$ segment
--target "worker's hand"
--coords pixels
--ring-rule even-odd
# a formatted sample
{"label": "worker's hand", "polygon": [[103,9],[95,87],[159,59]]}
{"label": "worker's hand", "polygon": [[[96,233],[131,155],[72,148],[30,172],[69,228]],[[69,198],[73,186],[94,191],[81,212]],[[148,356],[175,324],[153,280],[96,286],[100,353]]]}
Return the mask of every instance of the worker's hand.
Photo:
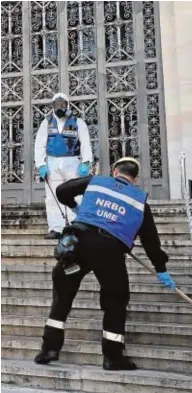
{"label": "worker's hand", "polygon": [[39,167],[39,173],[40,177],[44,180],[46,180],[49,174],[48,166],[47,165],[43,165]]}
{"label": "worker's hand", "polygon": [[79,166],[77,175],[81,177],[88,176],[90,171],[90,163],[88,162],[84,162],[86,163],[81,163]]}
{"label": "worker's hand", "polygon": [[168,272],[159,272],[161,273],[157,273],[157,276],[161,283],[166,287],[168,287],[173,290],[175,289],[176,285],[174,281],[171,276],[170,276]]}

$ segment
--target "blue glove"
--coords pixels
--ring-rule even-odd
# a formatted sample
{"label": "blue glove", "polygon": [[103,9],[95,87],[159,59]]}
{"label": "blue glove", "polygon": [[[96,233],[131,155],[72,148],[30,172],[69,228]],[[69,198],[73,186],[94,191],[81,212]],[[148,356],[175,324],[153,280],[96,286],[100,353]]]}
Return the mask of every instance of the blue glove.
{"label": "blue glove", "polygon": [[43,165],[39,167],[39,174],[42,179],[45,180],[46,178],[49,174],[48,166],[47,165]]}
{"label": "blue glove", "polygon": [[78,172],[78,176],[83,177],[83,176],[87,176],[89,175],[90,163],[88,162],[86,163],[82,163],[79,165]]}
{"label": "blue glove", "polygon": [[170,276],[168,272],[159,272],[161,273],[157,273],[157,276],[161,283],[166,287],[168,287],[173,290],[175,289],[176,285],[174,281],[171,276]]}

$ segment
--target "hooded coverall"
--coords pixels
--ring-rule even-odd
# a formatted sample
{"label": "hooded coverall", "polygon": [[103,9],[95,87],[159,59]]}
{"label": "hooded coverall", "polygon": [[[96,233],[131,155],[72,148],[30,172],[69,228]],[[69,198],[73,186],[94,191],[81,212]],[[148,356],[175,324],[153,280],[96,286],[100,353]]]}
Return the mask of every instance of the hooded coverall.
{"label": "hooded coverall", "polygon": [[[49,172],[49,183],[55,195],[55,193],[57,186],[66,181],[77,177],[78,168],[81,162],[92,162],[92,152],[89,133],[87,125],[81,118],[77,118],[78,137],[80,144],[80,156],[63,156],[65,157],[47,156],[46,152],[48,136],[48,119],[44,119],[41,124],[37,133],[35,144],[35,159],[36,167],[38,168],[43,165],[47,164]],[[53,231],[61,233],[65,225],[65,221],[62,217],[51,192],[46,182],[45,183],[45,187],[46,197],[45,201],[46,207],[47,217],[49,232]],[[57,127],[60,134],[63,132],[64,125],[66,121],[66,118],[58,118],[53,112],[53,115],[57,122]],[[67,214],[70,223],[74,218],[74,214],[71,209],[67,208]],[[63,211],[65,206],[60,205]]]}

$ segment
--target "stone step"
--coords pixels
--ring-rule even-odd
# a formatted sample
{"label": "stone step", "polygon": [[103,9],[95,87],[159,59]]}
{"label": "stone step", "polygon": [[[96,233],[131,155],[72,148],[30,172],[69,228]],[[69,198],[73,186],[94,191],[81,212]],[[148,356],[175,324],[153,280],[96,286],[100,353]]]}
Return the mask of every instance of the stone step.
{"label": "stone step", "polygon": [[[175,303],[175,302],[179,303],[183,303],[184,301],[183,299],[174,293],[163,293],[159,292],[155,293],[141,293],[132,291],[130,295],[130,299],[137,302],[142,301],[149,302],[156,302],[161,301],[162,303],[169,302]],[[40,290],[36,290],[24,289],[10,289],[2,288],[1,295],[3,297],[17,297],[21,298],[26,297],[36,298],[38,294],[39,299],[44,298],[51,299],[52,291],[44,289]],[[91,300],[99,301],[99,292],[92,292],[81,290],[77,292],[76,299],[79,300]]]}
{"label": "stone step", "polygon": [[[3,258],[26,258],[35,257],[40,259],[45,258],[49,259],[54,257],[54,246],[30,246],[2,245],[1,248],[1,254]],[[169,257],[172,256],[178,255],[180,259],[184,259],[182,258],[186,256],[191,256],[192,252],[191,247],[192,249],[192,246],[182,246],[177,247],[171,246],[162,246],[162,249],[167,253]],[[142,258],[146,255],[144,249],[140,246],[138,246],[134,248],[134,253],[137,257]]]}
{"label": "stone step", "polygon": [[30,217],[30,218],[26,220],[18,219],[10,219],[12,218],[6,219],[2,218],[1,223],[1,227],[3,230],[6,229],[12,228],[13,230],[17,230],[30,228],[33,229],[37,227],[41,229],[46,231],[48,227],[46,218],[41,218],[35,219],[37,218]]}
{"label": "stone step", "polygon": [[[20,281],[26,281],[26,280],[31,282],[31,289],[33,289],[32,284],[39,281],[41,282],[47,280],[47,281],[51,280],[51,269],[43,272],[35,272],[29,271],[31,272],[21,272],[12,270],[4,269],[1,274],[1,279],[5,285],[5,281],[9,282]],[[159,280],[150,273],[146,269],[132,268],[129,266],[127,266],[129,277],[129,282],[134,283],[152,284],[156,283],[159,284]],[[177,268],[169,269],[169,272],[173,277],[178,285],[183,284],[188,285],[192,284],[192,266],[187,269]],[[90,275],[90,274],[85,277],[86,280],[91,279],[95,280],[94,274]],[[6,287],[15,288],[15,283],[13,286],[9,283],[10,287],[6,285]],[[22,286],[23,288],[23,283]]]}
{"label": "stone step", "polygon": [[[1,265],[1,278],[3,281],[8,280],[8,281],[13,280],[29,280],[29,277],[31,282],[36,281],[51,280],[52,265],[48,265],[30,266],[30,269],[27,269],[28,265],[23,269],[21,264],[17,270],[18,265]],[[159,283],[159,280],[153,276],[148,270],[138,263],[133,264],[126,262],[128,273],[130,277],[130,282],[154,283],[155,282]],[[171,266],[168,262],[167,267],[169,271],[174,277],[177,282],[183,284],[192,284],[192,264],[190,267],[190,262],[186,267],[182,267],[180,263],[176,263]],[[91,273],[84,278],[96,277]],[[147,263],[147,266],[150,266],[150,263]],[[156,271],[152,266],[154,272]]]}
{"label": "stone step", "polygon": [[[12,263],[18,258],[11,258],[8,264],[7,262],[8,258],[2,258],[1,271],[1,278],[5,277],[5,279],[14,274],[16,275],[18,274],[17,278],[21,278],[23,273],[24,278],[26,273],[29,275],[32,274],[36,274],[36,281],[40,277],[46,278],[40,274],[51,274],[52,270],[56,263],[56,261],[54,258],[50,259],[50,263],[47,263],[47,259],[40,260],[39,258],[30,258],[31,264],[25,264],[23,259],[22,264]],[[167,264],[167,268],[169,268],[169,272],[181,274],[185,275],[187,274],[192,275],[192,257],[180,259],[180,258],[172,260],[171,256]],[[130,258],[126,258],[126,264],[129,274],[140,274],[151,275],[144,267],[134,260]],[[149,266],[155,270],[150,261],[145,258],[140,259]]]}
{"label": "stone step", "polygon": [[[2,210],[12,210],[14,209],[19,210],[23,209],[24,211],[26,208],[30,210],[41,210],[45,208],[45,203],[41,202],[35,202],[31,203],[30,204],[30,205],[23,203],[14,203],[12,204],[2,203],[1,208],[2,206]],[[174,207],[179,206],[183,206],[186,204],[185,203],[184,199],[171,199],[166,200],[162,199],[148,199],[148,203],[152,206],[157,206],[155,207],[162,206],[172,206]],[[190,203],[192,203],[192,200],[190,200]]]}
{"label": "stone step", "polygon": [[[142,282],[136,282],[134,281],[130,282],[130,292],[149,293],[156,294],[154,293],[163,294],[169,294],[171,293],[178,297],[176,293],[165,287],[160,283],[156,277],[149,276],[144,283]],[[52,291],[52,281],[50,280],[43,281],[43,280],[33,282],[24,280],[25,281],[18,280],[13,281],[2,281],[2,288],[23,289],[32,289],[36,291],[47,290]],[[84,279],[81,284],[80,289],[82,291],[88,291],[89,293],[94,292],[99,292],[100,286],[93,273],[89,273]],[[183,291],[190,296],[192,293],[192,289],[191,278],[190,281],[179,285],[180,290]],[[152,282],[146,282],[150,278],[152,278]]]}
{"label": "stone step", "polygon": [[[57,391],[56,390],[38,389],[40,388],[35,389],[31,388],[24,388],[17,385],[18,386],[9,386],[9,384],[1,384],[1,393],[57,393]],[[66,390],[62,390],[63,393],[67,393],[67,391]],[[71,393],[80,393],[76,391],[74,391]]]}
{"label": "stone step", "polygon": [[[50,256],[44,257],[35,256],[31,255],[27,256],[20,256],[16,255],[10,256],[4,255],[2,254],[1,262],[7,267],[11,265],[13,266],[17,266],[21,265],[26,267],[30,271],[31,265],[47,267],[48,265],[51,269],[54,265],[55,267],[56,262],[55,258]],[[167,265],[168,269],[171,268],[176,268],[177,266],[180,268],[187,268],[191,266],[192,266],[192,255],[177,255],[176,253],[172,255],[169,255],[169,261]],[[128,255],[127,256],[127,266],[135,266],[139,267],[140,265],[139,263],[134,260]],[[150,260],[146,259],[146,255],[141,255],[140,258],[146,262],[151,266]]]}
{"label": "stone step", "polygon": [[[28,246],[26,247],[33,246],[42,246],[51,247],[58,243],[58,240],[48,240],[40,238],[41,239],[33,239],[33,236],[28,239],[24,238],[26,237],[21,237],[21,239],[16,239],[18,238],[12,239],[4,238],[2,241],[2,245],[6,246]],[[190,240],[163,240],[162,243],[162,247],[168,246],[183,247],[192,247],[192,241]],[[135,246],[140,246],[141,242],[138,240],[135,241]]]}
{"label": "stone step", "polygon": [[[144,282],[134,281],[136,282],[130,280],[130,286],[131,300],[138,301],[142,301],[149,302],[158,301],[167,302],[165,301],[174,302],[184,302],[184,300],[174,292],[164,287],[159,283],[157,279],[151,277],[151,282]],[[52,281],[46,279],[45,281],[37,281],[33,282],[29,281],[22,281],[18,280],[12,281],[3,281],[1,286],[2,290],[2,296],[7,297],[29,297],[52,298]],[[76,299],[90,299],[99,300],[99,293],[100,287],[97,281],[94,276],[90,274],[84,279],[77,294]],[[182,280],[177,279],[174,277],[176,279],[177,287],[190,297],[192,296],[192,287],[191,280],[185,280],[185,283],[181,283]]]}
{"label": "stone step", "polygon": [[[15,236],[13,235],[20,236],[39,235],[45,235],[47,232],[47,226],[46,228],[42,228],[37,226],[37,227],[26,228],[22,229],[10,228],[6,228],[2,229],[1,233],[3,237],[8,236]],[[160,234],[169,235],[173,235],[175,236],[184,234],[189,234],[189,231],[182,227],[177,228],[173,227],[168,227],[163,224],[159,223],[160,224],[157,224],[158,231]]]}
{"label": "stone step", "polygon": [[[2,226],[5,227],[8,225],[17,226],[15,227],[20,226],[22,230],[23,229],[28,225],[46,225],[47,227],[47,221],[46,214],[44,214],[36,216],[32,214],[27,215],[27,217],[23,216],[20,213],[20,216],[16,216],[9,214],[7,216],[2,213]],[[185,214],[179,215],[174,214],[173,216],[166,215],[162,215],[158,216],[154,215],[154,219],[157,224],[171,224],[172,226],[176,224],[188,224],[187,216],[186,213]]]}
{"label": "stone step", "polygon": [[[127,373],[123,373],[123,378],[118,380],[119,371],[114,379],[110,380],[113,373],[108,373],[108,380],[102,369],[97,367],[88,367],[92,370],[84,385],[83,372],[85,368],[82,363],[96,364],[100,365],[102,360],[100,342],[102,334],[102,312],[99,305],[99,287],[91,275],[83,282],[75,301],[66,326],[66,343],[61,359],[66,363],[73,363],[72,367],[65,364],[54,364],[42,369],[49,371],[46,375],[38,371],[42,367],[33,364],[26,359],[33,357],[40,346],[42,331],[45,320],[49,314],[51,299],[51,271],[56,262],[53,257],[54,242],[43,240],[44,235],[47,231],[47,223],[44,205],[35,205],[27,209],[23,206],[8,207],[3,208],[3,222],[2,249],[3,253],[2,282],[2,355],[18,361],[3,361],[5,366],[1,373],[5,383],[10,382],[27,387],[59,390],[63,392],[68,391],[72,392],[101,393],[108,390],[112,393],[139,392],[146,393],[187,393],[192,392],[192,379],[178,387],[183,377],[183,372],[192,373],[192,355],[190,338],[192,334],[192,309],[190,305],[184,302],[174,293],[160,286],[147,271],[134,261],[128,258],[127,263],[130,278],[131,300],[127,313],[126,336],[129,352],[141,367],[148,368],[146,379],[143,383],[137,377],[135,382],[126,377]],[[170,254],[170,261],[166,268],[173,274],[179,288],[191,296],[192,290],[191,284],[192,274],[192,243],[187,241],[189,237],[185,207],[181,201],[171,203],[152,203],[152,209],[162,241],[162,248]],[[161,373],[161,379],[157,377],[154,369],[174,370],[173,378],[169,380],[170,373]],[[138,243],[133,251],[144,260],[147,260],[144,251]],[[75,376],[76,369],[80,370],[79,378]],[[155,378],[155,383],[149,383],[150,378]],[[63,367],[65,372],[57,371],[59,367]],[[174,378],[181,372],[179,381]],[[82,364],[81,368],[77,365],[73,367],[75,363]],[[26,360],[21,362],[18,358]]]}
{"label": "stone step", "polygon": [[[27,219],[34,216],[35,217],[46,217],[46,212],[45,207],[42,209],[30,209],[28,208],[24,209],[20,208],[16,209],[2,209],[2,218],[20,218]],[[181,211],[184,210],[184,207],[179,207],[179,211],[181,208]]]}
{"label": "stone step", "polygon": [[145,393],[190,393],[192,388],[192,377],[188,375],[176,373],[163,372],[151,370],[119,371],[108,372],[97,366],[84,366],[64,365],[59,362],[46,366],[40,366],[35,364],[31,361],[18,361],[2,360],[2,383],[10,383],[19,384],[19,386],[50,389],[64,392],[64,389],[72,393],[77,390],[80,393],[106,393],[106,390],[112,393],[126,393],[124,392],[136,393],[140,392]]}
{"label": "stone step", "polygon": [[[54,255],[54,247],[57,243],[57,241],[53,240],[48,241],[44,239],[37,239],[39,240],[34,239],[28,240],[23,238],[22,240],[2,239],[1,251],[3,256],[34,256],[45,257],[45,256],[49,257]],[[177,255],[192,255],[192,244],[191,240],[183,240],[185,241],[177,240],[173,241],[169,240],[165,241],[165,240],[161,242],[163,248],[169,255],[177,253]],[[137,255],[146,255],[144,250],[140,244],[137,241],[135,246],[134,251]]]}
{"label": "stone step", "polygon": [[[20,275],[27,273],[28,274],[39,273],[38,277],[36,276],[37,280],[41,273],[46,274],[50,274],[53,268],[57,263],[54,258],[45,258],[42,260],[38,258],[33,257],[29,258],[30,262],[32,263],[28,264],[24,263],[25,259],[21,260],[22,263],[12,263],[15,261],[20,261],[18,258],[2,258],[1,270],[2,276],[6,274],[5,278],[9,275],[18,273],[19,277],[21,277]],[[190,258],[174,258],[170,257],[166,267],[173,270],[171,271],[182,274],[192,274],[192,257]],[[136,261],[131,258],[126,257],[126,265],[129,273],[136,274],[145,274],[149,275],[150,274],[146,269],[146,268],[141,265]],[[140,260],[155,270],[155,269],[151,263],[147,258],[144,257]]]}
{"label": "stone step", "polygon": [[[40,208],[19,207],[15,207],[9,208],[5,206],[2,207],[2,217],[19,217],[26,218],[26,219],[31,216],[45,216],[46,214],[45,205]],[[171,203],[169,204],[151,204],[151,210],[154,215],[182,215],[186,214],[186,208],[184,204],[175,204]]]}
{"label": "stone step", "polygon": [[[130,292],[149,293],[155,293],[162,294],[160,293],[168,294],[173,292],[168,288],[168,289],[163,286],[156,277],[148,275],[140,275],[141,281],[138,280],[138,275],[130,275]],[[35,291],[48,290],[52,291],[52,284],[51,277],[45,281],[43,280],[37,280],[33,282],[25,280],[8,280],[2,281],[2,288],[9,289],[30,289]],[[89,273],[84,279],[81,284],[80,290],[84,291],[93,292],[99,292],[100,286],[98,282],[93,273]],[[175,274],[174,278],[178,284],[180,283],[179,288],[187,294],[192,295],[192,281],[190,276],[186,276],[186,281],[179,279],[179,275]]]}
{"label": "stone step", "polygon": [[[36,222],[29,222],[24,224],[19,223],[19,222],[16,224],[11,221],[6,221],[6,223],[3,219],[1,222],[1,227],[2,231],[6,230],[7,229],[12,229],[12,230],[17,232],[21,230],[25,230],[29,229],[29,230],[33,231],[37,228],[44,233],[47,233],[48,231],[47,221],[44,219],[43,221],[39,220]],[[165,221],[158,223],[158,222],[155,218],[156,225],[162,239],[164,239],[165,235],[161,233],[166,232],[164,233],[168,232],[168,237],[169,235],[169,231],[178,231],[178,233],[185,233],[183,236],[187,237],[187,239],[191,238],[186,236],[189,235],[189,229],[187,221],[183,222],[169,222]],[[175,235],[171,234],[174,240],[178,236],[178,239],[180,235]]]}
{"label": "stone step", "polygon": [[[127,321],[135,321],[155,322],[159,321],[163,323],[170,322],[170,323],[185,324],[191,323],[192,317],[192,308],[190,304],[181,302],[179,303],[157,301],[148,303],[140,301],[131,301],[127,309]],[[52,300],[41,297],[33,298],[13,298],[11,297],[7,298],[2,297],[1,301],[2,305],[1,310],[3,314],[9,315],[32,316],[37,317],[42,316],[48,317]],[[99,319],[103,317],[103,313],[100,309],[99,301],[93,300],[81,300],[75,299],[70,313],[70,317],[75,318],[88,318]]]}
{"label": "stone step", "polygon": [[[46,233],[47,235],[47,228],[35,227],[34,228],[18,229],[11,228],[7,229],[2,229],[1,236],[2,239],[20,239],[24,238],[30,240],[31,238],[36,239],[43,239],[45,235]],[[182,227],[176,228],[163,227],[163,225],[157,225],[157,229],[160,236],[161,240],[190,240],[190,238],[189,229],[187,228]]]}
{"label": "stone step", "polygon": [[[139,368],[175,372],[184,372],[188,374],[192,374],[192,350],[187,347],[173,346],[175,347],[169,346],[143,345],[133,343],[135,344],[128,344],[125,354],[130,356]],[[66,363],[71,363],[81,365],[87,364],[98,365],[102,365],[102,357],[101,344],[99,341],[81,340],[72,340],[66,339],[65,342],[64,347],[61,352],[60,360]],[[11,336],[1,336],[1,350],[2,358],[6,359],[10,359],[28,360],[33,359],[36,354],[41,348],[42,340],[43,339],[35,337]]]}
{"label": "stone step", "polygon": [[[145,283],[141,282],[135,282],[130,280],[130,284],[131,300],[135,300],[137,301],[142,300],[147,302],[158,301],[167,302],[165,301],[174,302],[183,302],[185,301],[174,292],[164,287],[159,283],[157,279],[152,277],[152,283],[146,281]],[[32,281],[24,281],[16,280],[14,281],[2,281],[1,285],[3,297],[14,297],[16,296],[20,298],[28,296],[29,297],[37,297],[52,298],[52,281],[50,280],[30,282]],[[78,299],[90,299],[99,300],[99,296],[100,286],[93,274],[89,274],[82,282],[79,290],[76,297]],[[187,283],[178,285],[180,279],[177,279],[176,282],[179,288],[190,297],[192,296],[192,283],[188,281],[188,286]]]}
{"label": "stone step", "polygon": [[[182,240],[190,240],[190,235],[188,231],[186,231],[182,233],[174,233],[170,234],[165,231],[162,234],[159,230],[160,240],[169,240],[173,241],[178,240],[184,241]],[[31,239],[32,236],[34,240],[43,239],[44,239],[44,235],[48,233],[48,230],[45,230],[43,234],[27,234],[20,235],[17,230],[17,232],[18,233],[14,234],[15,233],[7,235],[2,234],[1,237],[2,240],[7,239],[16,239],[14,238],[20,239],[24,237],[26,238],[24,239]]]}
{"label": "stone step", "polygon": [[[133,321],[131,322],[126,322],[125,333],[125,342],[128,343],[144,344],[167,345],[192,347],[192,343],[191,339],[192,333],[192,324],[180,324],[156,322],[152,323],[148,323],[141,321]],[[1,329],[2,335],[33,337],[42,337],[43,328],[47,318],[29,316],[29,317],[10,315],[2,315],[1,322]],[[65,336],[67,339],[82,340],[92,340],[97,341],[102,339],[102,319],[94,320],[96,319],[86,319],[68,318],[65,327]]]}

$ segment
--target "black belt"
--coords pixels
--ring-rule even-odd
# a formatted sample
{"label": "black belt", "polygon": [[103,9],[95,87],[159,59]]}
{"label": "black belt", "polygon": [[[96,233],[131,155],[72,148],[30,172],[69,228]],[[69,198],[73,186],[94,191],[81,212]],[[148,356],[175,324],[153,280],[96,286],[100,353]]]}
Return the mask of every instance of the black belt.
{"label": "black belt", "polygon": [[73,227],[77,229],[78,231],[78,229],[83,232],[90,232],[95,233],[100,236],[112,239],[115,242],[121,247],[123,253],[125,253],[129,252],[127,247],[124,243],[114,236],[112,235],[108,232],[101,228],[91,225],[76,221],[72,223],[71,227]]}
{"label": "black belt", "polygon": [[75,228],[77,228],[83,231],[95,232],[102,236],[110,238],[116,239],[115,237],[108,232],[101,228],[91,225],[76,221],[71,225]]}

